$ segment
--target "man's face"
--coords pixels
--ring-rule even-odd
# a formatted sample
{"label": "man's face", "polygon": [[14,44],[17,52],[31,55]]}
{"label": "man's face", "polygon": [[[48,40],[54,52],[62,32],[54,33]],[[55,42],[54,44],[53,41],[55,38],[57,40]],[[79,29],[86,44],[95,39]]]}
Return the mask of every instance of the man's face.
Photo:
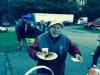
{"label": "man's face", "polygon": [[50,30],[51,35],[55,38],[58,37],[61,32],[62,28],[60,25],[55,25],[51,27]]}

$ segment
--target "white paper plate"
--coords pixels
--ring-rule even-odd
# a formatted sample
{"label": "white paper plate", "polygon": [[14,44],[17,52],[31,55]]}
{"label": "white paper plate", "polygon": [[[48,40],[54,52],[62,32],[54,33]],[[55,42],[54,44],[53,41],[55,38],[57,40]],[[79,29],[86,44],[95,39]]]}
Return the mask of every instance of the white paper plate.
{"label": "white paper plate", "polygon": [[79,62],[81,61],[76,59],[76,58],[72,58],[70,59],[74,62]]}
{"label": "white paper plate", "polygon": [[42,59],[43,60],[53,60],[57,58],[58,56],[56,53],[52,52],[48,52],[48,55],[43,55],[43,53],[41,52],[37,52],[36,54],[38,58]]}

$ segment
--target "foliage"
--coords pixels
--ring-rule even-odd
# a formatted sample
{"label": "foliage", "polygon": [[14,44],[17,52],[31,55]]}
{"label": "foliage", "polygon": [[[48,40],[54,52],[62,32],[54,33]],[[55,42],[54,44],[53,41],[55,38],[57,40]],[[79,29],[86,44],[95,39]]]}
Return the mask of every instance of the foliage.
{"label": "foliage", "polygon": [[78,17],[83,16],[87,16],[91,18],[93,17],[91,17],[92,15],[97,16],[92,18],[94,18],[98,17],[100,12],[100,7],[99,3],[100,5],[100,0],[87,0],[87,3],[83,6],[81,10],[79,9],[80,7],[76,1],[78,0],[0,0],[0,12],[1,16],[0,17],[5,16],[6,16],[7,19],[11,22],[12,22],[18,18],[22,15],[24,14],[38,12],[53,13],[67,13],[74,14]]}
{"label": "foliage", "polygon": [[94,16],[93,18],[95,18],[100,17],[100,13],[99,15],[100,11],[100,0],[88,0],[87,3],[87,9],[91,11],[90,12],[88,11],[91,17]]}

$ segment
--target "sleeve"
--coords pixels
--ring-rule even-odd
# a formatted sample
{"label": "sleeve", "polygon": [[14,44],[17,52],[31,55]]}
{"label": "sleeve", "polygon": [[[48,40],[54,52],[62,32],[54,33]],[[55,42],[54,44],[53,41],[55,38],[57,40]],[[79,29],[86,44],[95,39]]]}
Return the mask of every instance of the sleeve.
{"label": "sleeve", "polygon": [[80,49],[69,39],[68,38],[69,43],[69,47],[68,51],[69,53],[70,54],[74,56],[77,54],[80,54],[81,55]]}
{"label": "sleeve", "polygon": [[28,49],[28,53],[30,57],[36,61],[38,59],[36,55],[37,51],[39,51],[38,43],[38,39],[36,38],[33,44],[34,45],[29,46]]}

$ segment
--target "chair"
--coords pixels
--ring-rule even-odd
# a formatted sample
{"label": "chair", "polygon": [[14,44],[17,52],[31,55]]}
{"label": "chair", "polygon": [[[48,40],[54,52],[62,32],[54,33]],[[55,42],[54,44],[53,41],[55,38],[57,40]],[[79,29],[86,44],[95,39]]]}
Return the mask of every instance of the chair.
{"label": "chair", "polygon": [[[24,75],[32,75],[33,72],[39,69],[45,69],[50,71],[52,75],[54,75],[53,71],[48,67],[43,65],[37,66],[30,69]],[[41,74],[38,74],[38,75],[46,75],[42,73]],[[37,74],[36,74],[37,75]]]}

